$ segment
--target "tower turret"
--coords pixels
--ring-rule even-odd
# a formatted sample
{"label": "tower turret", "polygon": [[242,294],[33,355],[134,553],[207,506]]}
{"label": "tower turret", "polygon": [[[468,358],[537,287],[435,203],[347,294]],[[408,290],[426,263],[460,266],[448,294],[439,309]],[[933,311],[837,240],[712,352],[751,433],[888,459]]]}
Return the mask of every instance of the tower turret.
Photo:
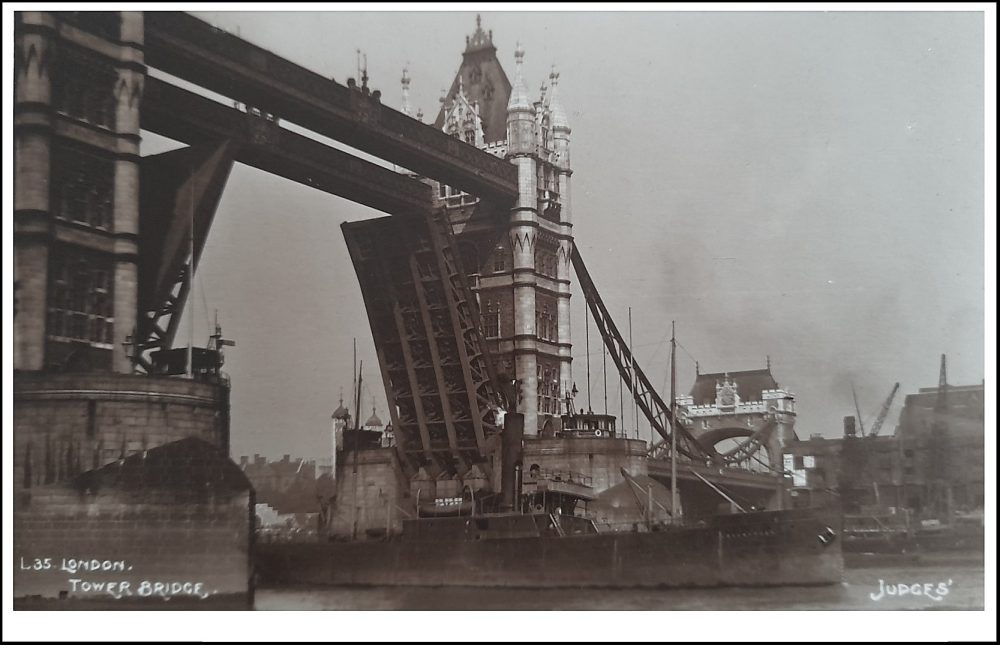
{"label": "tower turret", "polygon": [[509,156],[533,153],[535,148],[535,110],[529,97],[527,88],[523,76],[523,66],[524,50],[518,42],[515,52],[516,71],[507,108],[508,150]]}
{"label": "tower turret", "polygon": [[571,197],[570,136],[571,131],[565,110],[562,105],[558,89],[559,73],[553,69],[549,79],[551,88],[548,98],[549,104],[552,150],[552,162],[557,170],[557,179],[560,205],[559,216],[561,232],[557,276],[559,286],[558,315],[558,331],[560,362],[560,386],[565,393],[572,383],[571,360],[570,289],[572,247],[573,241]]}
{"label": "tower turret", "polygon": [[550,76],[551,92],[549,96],[550,123],[551,125],[554,156],[553,163],[562,170],[569,170],[570,166],[569,157],[569,146],[571,130],[566,112],[561,103],[558,91],[559,73],[554,70]]}
{"label": "tower turret", "polygon": [[525,434],[537,434],[538,422],[538,377],[536,311],[536,277],[535,252],[539,225],[537,191],[538,180],[537,171],[538,167],[535,110],[529,97],[523,74],[524,51],[519,42],[515,51],[516,70],[507,111],[508,149],[507,157],[517,166],[519,193],[517,201],[511,212],[509,235],[512,254],[514,294],[514,338],[515,372],[522,396],[517,411],[524,414]]}
{"label": "tower turret", "polygon": [[408,116],[412,116],[412,110],[409,98],[409,91],[411,80],[408,72],[408,68],[404,66],[401,81],[402,98],[401,105],[401,111]]}

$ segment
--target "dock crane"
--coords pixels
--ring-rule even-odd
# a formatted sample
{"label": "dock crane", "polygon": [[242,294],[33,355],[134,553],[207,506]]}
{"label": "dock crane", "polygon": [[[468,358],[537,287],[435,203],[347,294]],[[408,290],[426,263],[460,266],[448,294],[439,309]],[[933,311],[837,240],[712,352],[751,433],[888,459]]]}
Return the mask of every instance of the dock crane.
{"label": "dock crane", "polygon": [[883,404],[877,417],[870,428],[869,437],[876,437],[880,430],[884,421],[887,416],[894,398],[900,386],[901,385],[897,382]]}

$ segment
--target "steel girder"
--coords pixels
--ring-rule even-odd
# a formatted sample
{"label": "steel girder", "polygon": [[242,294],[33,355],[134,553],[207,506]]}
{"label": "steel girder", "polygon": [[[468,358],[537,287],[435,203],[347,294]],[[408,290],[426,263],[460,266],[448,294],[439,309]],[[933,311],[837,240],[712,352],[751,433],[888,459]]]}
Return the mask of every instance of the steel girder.
{"label": "steel girder", "polygon": [[444,209],[438,209],[409,216],[396,216],[341,225],[358,276],[372,330],[400,457],[411,474],[421,467],[457,474],[476,464],[492,479],[489,459],[499,445],[495,413],[501,402],[496,376],[482,336],[479,311],[466,283]]}
{"label": "steel girder", "polygon": [[146,12],[144,56],[148,65],[336,140],[472,194],[504,204],[512,203],[518,194],[516,166],[382,104],[379,93],[363,88],[342,85],[182,12]]}

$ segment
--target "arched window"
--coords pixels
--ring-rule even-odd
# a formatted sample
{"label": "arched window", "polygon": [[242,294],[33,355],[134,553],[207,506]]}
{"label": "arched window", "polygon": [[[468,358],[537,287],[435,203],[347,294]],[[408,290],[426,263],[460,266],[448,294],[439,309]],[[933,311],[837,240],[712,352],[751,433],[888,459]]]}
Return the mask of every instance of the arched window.
{"label": "arched window", "polygon": [[484,324],[485,334],[487,338],[496,338],[500,336],[500,310],[499,301],[495,301],[491,299],[487,299],[484,311]]}
{"label": "arched window", "polygon": [[58,249],[53,255],[48,306],[48,325],[47,334],[60,340],[77,340],[110,349],[113,341],[113,315],[112,266],[110,258],[94,254],[74,252],[68,249]]}
{"label": "arched window", "polygon": [[494,250],[494,272],[498,273],[506,270],[507,262],[506,264],[507,248],[502,244],[498,244]]}

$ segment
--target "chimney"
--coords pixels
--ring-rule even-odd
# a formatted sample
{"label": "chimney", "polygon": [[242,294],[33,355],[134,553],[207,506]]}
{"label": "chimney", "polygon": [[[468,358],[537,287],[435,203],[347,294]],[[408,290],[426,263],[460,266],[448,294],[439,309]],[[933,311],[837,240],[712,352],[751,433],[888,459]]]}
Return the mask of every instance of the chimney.
{"label": "chimney", "polygon": [[856,437],[855,416],[845,416],[843,420],[844,430],[844,437]]}
{"label": "chimney", "polygon": [[248,456],[241,456],[240,459],[240,465],[243,470],[247,467],[249,459]]}

